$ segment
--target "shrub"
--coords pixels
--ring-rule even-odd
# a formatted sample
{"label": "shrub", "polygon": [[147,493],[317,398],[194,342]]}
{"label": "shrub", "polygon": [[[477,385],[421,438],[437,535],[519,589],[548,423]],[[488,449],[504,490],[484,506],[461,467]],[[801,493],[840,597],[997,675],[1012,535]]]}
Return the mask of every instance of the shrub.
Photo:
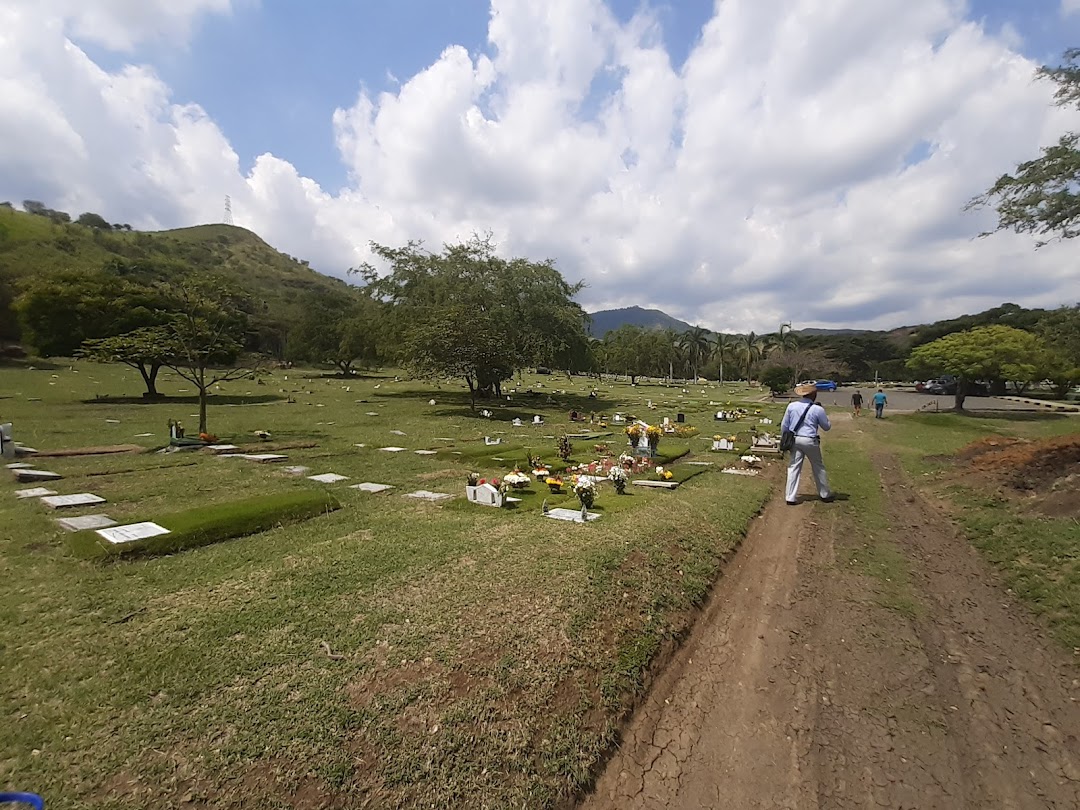
{"label": "shrub", "polygon": [[789,367],[771,367],[762,374],[761,382],[769,388],[774,395],[779,395],[785,393],[791,386],[794,376],[794,370]]}

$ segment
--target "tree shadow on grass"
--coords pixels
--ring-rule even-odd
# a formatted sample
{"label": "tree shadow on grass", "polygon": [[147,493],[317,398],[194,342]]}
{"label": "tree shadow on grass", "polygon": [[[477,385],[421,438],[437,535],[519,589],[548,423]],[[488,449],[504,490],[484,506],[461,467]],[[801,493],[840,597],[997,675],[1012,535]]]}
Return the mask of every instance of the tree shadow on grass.
{"label": "tree shadow on grass", "polygon": [[1034,422],[1045,421],[1058,421],[1071,418],[1067,413],[1044,411],[1039,412],[1025,411],[995,410],[996,411],[965,410],[959,412],[955,411],[941,412],[945,413],[951,413],[961,417],[974,419],[1008,421]]}
{"label": "tree shadow on grass", "polygon": [[[98,397],[80,400],[82,404],[97,405],[178,405],[182,404],[199,405],[199,396],[176,397],[163,395],[155,398],[142,397],[102,395]],[[266,404],[274,402],[283,402],[287,398],[277,395],[266,394],[262,395],[227,395],[208,396],[207,401],[208,406],[237,405],[253,405]]]}
{"label": "tree shadow on grass", "polygon": [[438,404],[453,407],[435,413],[435,415],[462,418],[482,418],[479,413],[484,410],[492,410],[499,420],[519,418],[531,420],[538,411],[564,410],[568,413],[573,410],[586,415],[590,413],[609,413],[615,409],[616,401],[599,396],[591,399],[586,395],[569,394],[563,395],[544,391],[531,396],[527,394],[513,395],[508,402],[505,397],[478,398],[474,411],[468,392],[456,391],[439,391],[432,394],[426,390],[422,395],[414,391],[385,392],[381,390],[373,393],[374,398],[417,400],[435,399]]}

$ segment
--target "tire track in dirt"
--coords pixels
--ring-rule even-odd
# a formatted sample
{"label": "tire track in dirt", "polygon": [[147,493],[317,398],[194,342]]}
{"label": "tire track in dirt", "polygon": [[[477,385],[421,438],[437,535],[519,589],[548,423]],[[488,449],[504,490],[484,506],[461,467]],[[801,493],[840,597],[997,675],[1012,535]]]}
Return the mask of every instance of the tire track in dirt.
{"label": "tire track in dirt", "polygon": [[943,808],[1080,808],[1080,695],[1075,664],[997,584],[982,558],[904,478],[894,458],[877,456],[894,544],[909,561],[913,590],[912,608],[900,610],[883,596],[881,583],[863,573],[858,560],[866,547],[850,506],[813,504],[791,510],[776,500],[756,522],[718,584],[689,640],[657,680],[623,735],[623,742],[582,807],[592,810],[644,808]]}

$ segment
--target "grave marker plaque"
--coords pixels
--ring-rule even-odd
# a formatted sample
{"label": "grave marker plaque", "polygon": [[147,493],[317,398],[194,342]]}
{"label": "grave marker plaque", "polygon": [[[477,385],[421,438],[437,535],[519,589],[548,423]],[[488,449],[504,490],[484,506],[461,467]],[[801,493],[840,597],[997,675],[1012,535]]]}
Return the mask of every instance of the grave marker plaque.
{"label": "grave marker plaque", "polygon": [[96,534],[113,544],[122,544],[171,533],[169,530],[153,522],[144,522],[96,530]]}

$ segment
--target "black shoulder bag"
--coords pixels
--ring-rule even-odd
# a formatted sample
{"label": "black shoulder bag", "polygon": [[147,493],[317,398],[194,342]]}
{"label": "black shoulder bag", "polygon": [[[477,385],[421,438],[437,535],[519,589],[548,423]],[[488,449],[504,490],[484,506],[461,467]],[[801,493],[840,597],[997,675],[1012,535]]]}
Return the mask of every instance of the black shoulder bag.
{"label": "black shoulder bag", "polygon": [[784,430],[781,436],[779,448],[781,452],[788,452],[794,449],[797,430],[801,427],[809,411],[816,403],[811,403],[804,411],[792,430]]}

